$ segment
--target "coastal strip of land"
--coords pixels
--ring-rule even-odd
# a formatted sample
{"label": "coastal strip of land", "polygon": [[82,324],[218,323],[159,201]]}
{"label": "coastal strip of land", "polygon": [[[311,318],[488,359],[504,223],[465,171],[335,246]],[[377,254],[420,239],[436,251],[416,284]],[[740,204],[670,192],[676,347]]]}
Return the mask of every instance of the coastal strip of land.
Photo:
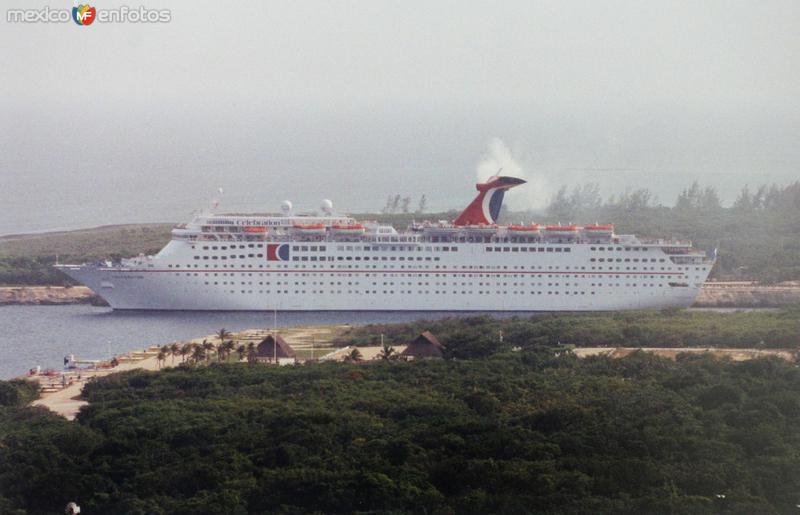
{"label": "coastal strip of land", "polygon": [[[31,405],[44,407],[72,421],[82,406],[88,403],[80,397],[83,388],[88,381],[114,373],[139,369],[146,370],[155,370],[178,365],[185,361],[186,357],[169,355],[162,362],[158,358],[162,345],[153,345],[141,350],[134,351],[97,363],[93,366],[66,370],[62,372],[51,370],[25,376],[25,379],[37,381],[40,387],[40,396]],[[297,355],[298,361],[325,359],[341,359],[340,350],[333,347],[333,340],[350,326],[344,325],[329,325],[325,326],[303,326],[280,329],[280,335],[290,343]],[[266,329],[250,329],[243,331],[232,333],[225,339],[232,341],[236,347],[252,343],[256,345],[272,332]],[[177,343],[181,345],[211,343],[216,350],[221,342],[216,335],[209,335]],[[230,358],[238,360],[238,356],[234,353]]]}
{"label": "coastal strip of land", "polygon": [[84,286],[72,286],[68,287],[58,286],[7,286],[0,288],[0,306],[5,305],[63,305],[86,304],[101,306],[108,305],[89,288]]}
{"label": "coastal strip of land", "polygon": [[[153,371],[178,365],[192,359],[186,355],[168,354],[159,356],[164,346],[152,345],[144,349],[117,356],[109,360],[96,363],[92,366],[66,370],[62,372],[51,370],[28,375],[26,379],[39,382],[41,396],[32,402],[32,406],[42,406],[70,420],[74,419],[81,408],[88,403],[82,398],[82,391],[87,382],[110,374],[140,369]],[[359,360],[366,362],[380,359],[382,347],[374,345],[336,347],[333,342],[352,328],[347,325],[327,325],[323,326],[303,326],[280,329],[280,335],[297,354],[292,363],[302,363],[312,361],[347,361],[354,350],[358,349]],[[798,352],[793,349],[772,349],[693,347],[569,347],[565,349],[580,358],[602,356],[616,359],[626,357],[637,352],[643,352],[674,360],[682,353],[703,354],[733,361],[743,361],[767,357],[774,357],[793,363],[798,361]],[[233,348],[256,346],[273,332],[267,329],[249,329],[227,335],[225,341],[233,341]],[[210,344],[213,350],[205,354],[204,362],[213,362],[219,359],[221,341],[216,334],[177,343],[181,346]],[[247,360],[242,354],[231,352],[223,360],[236,362]],[[405,345],[393,345],[394,353],[401,353]]]}
{"label": "coastal strip of land", "polygon": [[[795,281],[772,284],[762,284],[755,282],[709,282],[705,284],[692,307],[713,308],[769,308],[800,304],[800,282]],[[57,305],[86,304],[102,306],[107,304],[89,288],[82,286],[63,287],[59,286],[0,286],[0,305]]]}

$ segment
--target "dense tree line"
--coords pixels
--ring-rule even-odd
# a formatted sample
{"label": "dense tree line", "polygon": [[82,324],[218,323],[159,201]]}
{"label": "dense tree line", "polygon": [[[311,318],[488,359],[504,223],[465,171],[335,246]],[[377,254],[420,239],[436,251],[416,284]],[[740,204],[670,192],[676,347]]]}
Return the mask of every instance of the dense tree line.
{"label": "dense tree line", "polygon": [[[763,185],[754,191],[745,186],[731,207],[723,207],[714,187],[701,187],[697,182],[683,190],[676,200],[674,207],[664,205],[646,188],[612,196],[606,202],[601,198],[598,184],[589,184],[575,187],[571,191],[564,187],[557,192],[545,213],[545,220],[553,222],[614,222],[619,233],[634,233],[641,236],[691,239],[698,247],[710,251],[719,248],[719,260],[711,276],[723,279],[755,279],[765,281],[797,280],[800,276],[800,181],[783,187]],[[536,218],[536,213],[526,213],[527,217]]]}
{"label": "dense tree line", "polygon": [[477,358],[518,347],[523,349],[544,346],[554,347],[571,345],[585,347],[621,346],[626,347],[720,347],[743,348],[780,348],[800,350],[800,306],[776,310],[724,313],[709,311],[673,310],[572,314],[542,314],[501,319],[488,316],[478,316],[427,321],[423,320],[402,324],[373,324],[351,328],[336,339],[336,345],[379,345],[382,334],[385,341],[394,344],[406,343],[425,330],[431,330],[445,347],[449,356],[459,358]]}
{"label": "dense tree line", "polygon": [[333,363],[280,368],[243,364],[214,364],[202,368],[180,367],[159,372],[136,371],[109,376],[88,385],[85,393],[90,403],[73,424],[35,408],[4,408],[0,425],[0,512],[54,513],[76,500],[86,513],[447,513],[796,513],[800,489],[800,398],[800,369],[775,358],[736,363],[685,354],[675,362],[640,353],[621,360],[594,358],[583,360],[548,346],[529,345],[518,351],[498,352],[487,358],[405,362],[380,361],[362,365]]}
{"label": "dense tree line", "polygon": [[54,268],[55,262],[55,256],[51,257],[0,257],[0,285],[46,285],[63,286],[78,284],[61,272]]}

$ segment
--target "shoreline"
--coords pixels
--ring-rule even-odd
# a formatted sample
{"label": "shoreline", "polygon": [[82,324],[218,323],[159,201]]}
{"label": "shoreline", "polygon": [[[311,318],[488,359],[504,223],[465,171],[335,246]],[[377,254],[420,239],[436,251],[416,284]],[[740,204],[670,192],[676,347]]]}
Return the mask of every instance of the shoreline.
{"label": "shoreline", "polygon": [[83,304],[97,306],[107,306],[107,303],[89,288],[84,286],[0,286],[0,306],[22,305],[27,306],[50,305],[72,305]]}
{"label": "shoreline", "polygon": [[[753,282],[708,282],[701,289],[692,307],[697,308],[776,308],[800,303],[800,280],[769,285],[764,285]],[[107,306],[107,303],[86,286],[24,286],[19,286],[0,286],[0,306],[80,305]]]}
{"label": "shoreline", "polygon": [[[133,370],[147,370],[154,371],[179,366],[186,358],[169,354],[161,365],[157,358],[161,348],[177,342],[180,346],[188,344],[201,344],[205,341],[212,343],[215,350],[220,342],[214,333],[184,341],[150,345],[144,349],[131,351],[98,361],[89,367],[57,370],[53,369],[45,370],[39,373],[22,375],[15,378],[38,382],[40,386],[40,393],[38,398],[30,403],[31,406],[42,406],[70,420],[74,419],[81,407],[89,403],[81,397],[83,387],[96,377],[103,377],[111,374]],[[295,350],[299,362],[321,359],[337,350],[333,345],[333,339],[351,326],[343,324],[338,325],[300,326],[279,329],[279,333]],[[261,340],[271,333],[271,329],[260,328],[240,331],[231,333],[230,338],[237,347],[253,342],[257,345]],[[117,361],[116,365],[112,367],[112,361]]]}

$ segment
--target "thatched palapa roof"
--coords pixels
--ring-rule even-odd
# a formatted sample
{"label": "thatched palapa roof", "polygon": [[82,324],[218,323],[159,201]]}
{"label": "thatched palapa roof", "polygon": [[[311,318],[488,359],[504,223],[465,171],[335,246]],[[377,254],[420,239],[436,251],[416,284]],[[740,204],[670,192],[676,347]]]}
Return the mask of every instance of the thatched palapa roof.
{"label": "thatched palapa roof", "polygon": [[276,357],[279,358],[295,358],[296,354],[294,350],[280,335],[269,335],[257,345],[257,357],[272,359]]}
{"label": "thatched palapa roof", "polygon": [[409,343],[404,351],[400,355],[401,357],[412,358],[442,358],[444,347],[430,331],[424,331],[415,339]]}

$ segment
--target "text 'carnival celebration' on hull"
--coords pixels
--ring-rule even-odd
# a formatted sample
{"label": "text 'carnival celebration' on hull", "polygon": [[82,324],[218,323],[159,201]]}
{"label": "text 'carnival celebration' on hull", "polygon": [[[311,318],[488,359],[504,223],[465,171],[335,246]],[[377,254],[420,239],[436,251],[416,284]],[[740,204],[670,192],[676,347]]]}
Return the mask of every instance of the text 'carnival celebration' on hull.
{"label": "text 'carnival celebration' on hull", "polygon": [[57,265],[63,272],[92,289],[115,309],[162,310],[304,310],[571,311],[642,309],[691,306],[715,261],[692,247],[690,242],[640,239],[632,235],[615,234],[613,225],[496,225],[505,191],[526,181],[506,176],[495,176],[477,186],[479,196],[452,222],[414,223],[404,232],[397,232],[392,226],[359,222],[348,216],[335,214],[329,201],[323,201],[322,215],[293,215],[291,203],[285,201],[280,216],[239,216],[203,214],[172,230],[172,240],[155,256],[80,265]]}

